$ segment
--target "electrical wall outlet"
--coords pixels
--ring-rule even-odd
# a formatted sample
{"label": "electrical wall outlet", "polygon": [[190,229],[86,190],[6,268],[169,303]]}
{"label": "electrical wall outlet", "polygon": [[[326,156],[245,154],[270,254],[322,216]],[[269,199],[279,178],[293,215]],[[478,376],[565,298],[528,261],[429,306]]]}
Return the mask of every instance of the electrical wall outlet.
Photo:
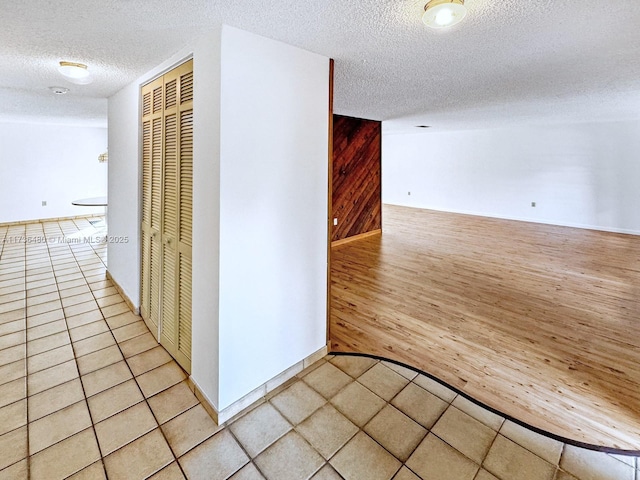
{"label": "electrical wall outlet", "polygon": [[531,207],[536,207],[536,202],[531,202]]}
{"label": "electrical wall outlet", "polygon": [[47,201],[42,201],[42,206],[47,206]]}
{"label": "electrical wall outlet", "polygon": [[333,225],[336,226],[338,225],[338,218],[334,218],[333,221]]}

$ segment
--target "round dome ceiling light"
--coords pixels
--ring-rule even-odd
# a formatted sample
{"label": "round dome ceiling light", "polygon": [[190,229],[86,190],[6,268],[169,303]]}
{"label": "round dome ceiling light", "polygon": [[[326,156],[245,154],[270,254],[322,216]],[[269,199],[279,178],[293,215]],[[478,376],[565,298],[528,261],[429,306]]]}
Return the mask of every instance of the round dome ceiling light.
{"label": "round dome ceiling light", "polygon": [[432,0],[425,5],[425,12],[422,18],[423,22],[429,27],[438,29],[452,26],[463,20],[466,15],[467,10],[464,4],[464,0]]}
{"label": "round dome ceiling light", "polygon": [[81,85],[90,84],[93,80],[86,64],[64,61],[60,61],[59,64],[58,71],[68,80],[73,83]]}
{"label": "round dome ceiling light", "polygon": [[63,95],[69,92],[69,89],[64,87],[52,86],[50,87],[48,87],[51,92],[56,95]]}

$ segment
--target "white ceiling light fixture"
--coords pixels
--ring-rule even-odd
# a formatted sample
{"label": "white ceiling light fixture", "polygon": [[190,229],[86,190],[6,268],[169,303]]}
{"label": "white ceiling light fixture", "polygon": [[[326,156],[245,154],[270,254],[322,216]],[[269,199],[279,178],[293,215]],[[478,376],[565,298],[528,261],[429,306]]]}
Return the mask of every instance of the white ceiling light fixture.
{"label": "white ceiling light fixture", "polygon": [[467,10],[464,4],[464,0],[432,0],[425,5],[425,12],[422,18],[423,22],[429,27],[438,29],[452,26],[463,20],[466,15]]}
{"label": "white ceiling light fixture", "polygon": [[75,62],[61,61],[60,60],[58,70],[66,79],[75,84],[84,85],[91,83],[93,80],[89,71],[87,65]]}

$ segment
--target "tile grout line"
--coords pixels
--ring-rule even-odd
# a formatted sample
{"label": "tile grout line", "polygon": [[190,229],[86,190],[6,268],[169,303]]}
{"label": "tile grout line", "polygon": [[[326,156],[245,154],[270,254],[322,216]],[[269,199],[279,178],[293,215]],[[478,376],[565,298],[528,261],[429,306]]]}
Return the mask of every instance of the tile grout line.
{"label": "tile grout line", "polygon": [[[109,477],[104,460],[105,456],[103,453],[98,437],[92,413],[88,403],[88,399],[86,391],[78,363],[78,358],[73,340],[71,338],[71,333],[67,322],[67,329],[71,345],[74,355],[74,359],[78,373],[78,378],[84,395],[84,399],[91,423],[91,427],[93,431],[100,458],[100,462],[107,480]],[[95,302],[95,297],[89,283],[87,281],[81,266],[78,262],[76,254],[72,247],[69,245],[69,249],[74,258],[75,262],[86,285],[89,289],[91,294]],[[72,474],[78,473],[91,466],[94,462]],[[67,321],[67,316],[63,306],[63,313],[65,320],[65,324]],[[100,311],[103,321],[106,321],[101,310]],[[73,222],[79,232],[81,229]],[[92,251],[93,247],[91,247]]]}
{"label": "tile grout line", "polygon": [[[93,432],[97,447],[100,454],[100,460],[103,466],[103,471],[104,469],[106,475],[106,469],[104,465],[101,447],[98,441],[97,433],[95,429],[95,423],[94,423],[88,403],[88,399],[84,385],[81,378],[80,371],[77,360],[76,350],[73,341],[72,341],[66,313],[62,307],[65,324],[67,328],[67,333],[69,336],[69,340],[73,353],[73,358],[78,375],[77,379],[79,380],[82,390],[84,398],[84,403],[88,413],[91,424],[91,428]],[[77,266],[80,268],[80,266],[75,258],[75,254],[71,246],[67,246],[73,256]],[[95,462],[90,463],[92,464],[87,465],[76,472],[73,472],[71,475],[78,473],[87,468]],[[82,430],[64,439],[70,438],[80,433],[86,429]],[[60,292],[56,277],[56,286],[58,290],[58,294],[60,297]],[[47,247],[50,255],[51,252],[49,248],[49,242],[47,242]],[[65,234],[60,227],[61,233]],[[54,273],[54,279],[56,276],[54,271]]]}
{"label": "tile grout line", "polygon": [[[237,473],[248,465],[252,464],[260,474],[266,479],[268,478],[259,467],[254,460],[271,446],[281,439],[288,433],[296,427],[292,427],[292,429],[287,431],[285,434],[275,440],[254,457],[251,456],[244,446],[229,427],[229,425],[225,425],[218,433],[221,433],[223,429],[226,429],[234,440],[240,447],[250,460],[239,469],[231,474],[230,477],[234,476]],[[325,459],[325,463],[319,468],[322,469],[324,465],[328,463]],[[318,472],[314,472],[310,477],[311,478]]]}
{"label": "tile grout line", "polygon": [[[334,366],[347,375],[352,381],[339,390],[334,396],[334,397],[344,390],[350,385],[355,382],[382,400],[385,404],[367,421],[363,427],[353,424],[358,428],[358,432],[349,438],[345,444],[336,452],[332,455],[330,459],[325,460],[325,464],[330,465],[331,458],[335,457],[341,449],[345,446],[360,432],[361,432],[382,448],[387,453],[400,462],[400,466],[398,470],[393,473],[394,477],[401,470],[403,466],[413,473],[418,476],[415,472],[406,465],[406,463],[428,435],[431,433],[438,438],[436,434],[432,432],[432,428],[427,428],[422,425],[393,405],[392,402],[410,383],[438,398],[441,398],[418,385],[412,381],[420,375],[418,373],[411,379],[399,374],[402,377],[407,380],[407,384],[388,401],[381,397],[375,392],[357,380],[363,375],[370,370],[381,361],[377,361],[366,369],[356,378],[346,372],[336,365],[329,361]],[[373,437],[367,433],[364,429],[387,405],[397,410],[412,421],[426,430],[426,434],[408,456],[406,461],[402,461],[399,459],[391,452]],[[439,399],[447,404],[447,408],[439,415],[433,425],[435,425],[438,421],[451,406],[457,395],[449,402]],[[304,381],[304,377],[299,379],[315,391],[322,396],[322,394],[313,388],[313,386]],[[331,404],[331,399],[328,399],[323,406],[328,404],[333,406],[334,409],[336,407]],[[273,406],[281,413],[282,413],[274,404]],[[338,412],[344,416],[344,414],[338,410]],[[294,425],[293,430],[297,429]],[[452,445],[451,447],[458,451]],[[347,420],[351,421],[348,417]],[[314,414],[314,411],[310,416]]]}
{"label": "tile grout line", "polygon": [[[297,429],[298,426],[315,414],[321,409],[328,405],[332,406],[337,411],[344,416],[336,407],[331,404],[330,399],[326,399],[321,393],[316,391],[312,386],[307,384],[302,378],[298,377],[296,381],[280,392],[267,399],[265,397],[265,403],[267,403],[273,408],[291,425],[292,428],[279,437],[257,454],[255,458],[250,457],[252,464],[254,459],[261,455],[272,446],[291,432],[297,433],[311,448],[315,452],[319,454],[323,461],[323,462],[319,469],[311,474],[312,476],[318,473],[326,464],[333,468],[329,461],[360,432],[362,432],[368,436],[364,430],[358,426],[354,424],[358,429],[345,443],[342,447],[327,459],[309,442],[305,436],[300,433]],[[271,402],[271,400],[287,390],[297,382],[302,382],[323,398],[324,402],[320,407],[315,410],[304,419],[296,425],[293,425],[277,405]],[[347,385],[336,394],[336,395],[347,387]],[[235,420],[240,420],[241,416]],[[260,472],[262,475],[262,471],[258,469]],[[346,418],[352,423],[350,419]],[[238,441],[240,445],[242,444]]]}
{"label": "tile grout line", "polygon": [[[322,396],[326,401],[324,405],[311,414],[307,419],[309,418],[326,405],[329,405],[335,409],[339,413],[355,426],[357,427],[358,431],[353,434],[337,451],[333,453],[330,458],[325,460],[325,464],[330,466],[334,471],[336,471],[330,463],[330,460],[334,458],[341,450],[361,432],[382,448],[386,452],[388,452],[393,458],[397,458],[395,456],[366,432],[364,431],[364,427],[377,415],[384,409],[383,405],[380,410],[376,411],[370,419],[361,427],[356,424],[343,413],[338,409],[331,403],[331,399],[325,399],[324,395],[316,390],[313,386],[304,381],[304,378],[315,370],[315,369],[308,373],[303,377],[301,377],[297,380],[302,382],[310,388],[315,392]],[[386,405],[390,405],[390,403],[383,399],[377,394],[364,385],[358,382],[358,378],[363,375],[370,370],[376,365],[381,362],[377,361],[368,367],[356,378],[344,371],[338,366],[329,361],[325,362],[332,365],[339,370],[347,375],[351,380],[351,381],[332,396],[333,399],[347,388],[354,383],[357,383],[370,392],[385,402]],[[400,468],[394,472],[391,478],[393,479],[402,468],[405,462],[400,462],[401,464]],[[278,410],[282,415],[282,413],[275,405],[271,405]],[[297,426],[294,426],[293,429],[295,430]],[[315,447],[311,447],[316,451]],[[343,476],[338,473],[341,477]],[[322,459],[324,457],[321,455]]]}
{"label": "tile grout line", "polygon": [[[29,270],[26,266],[29,255],[25,250],[25,262],[24,260],[25,266],[25,286],[28,278],[27,274]],[[27,348],[28,343],[25,338],[25,359],[26,363],[25,367],[27,372],[28,370],[28,362],[29,357],[28,355]],[[27,313],[25,311],[25,333],[26,335],[28,317]],[[54,270],[53,265],[50,261],[49,266],[51,267],[49,271],[51,272],[55,278],[55,274]],[[28,373],[27,374],[24,378],[25,378],[27,387],[28,387]],[[56,349],[45,350],[43,353],[46,353],[50,351]],[[56,285],[54,277],[54,282],[49,285]],[[29,421],[27,421],[27,433],[28,431],[28,427]],[[28,407],[27,410],[27,418],[29,414]],[[44,392],[51,389],[47,389],[42,391]],[[47,370],[45,369],[47,368],[39,370],[40,371]],[[28,403],[28,393],[26,399]],[[64,382],[67,383],[73,381],[73,379],[68,382]],[[40,337],[41,338],[45,338],[48,336]],[[24,307],[28,309],[28,305]],[[27,458],[31,458],[29,454]],[[46,268],[45,266],[40,268]],[[49,414],[44,417],[51,415]],[[59,346],[55,348],[60,348]],[[50,388],[55,388],[54,386]],[[41,391],[37,393],[42,393]],[[25,301],[27,300],[25,297]],[[25,290],[26,292],[26,285]],[[26,251],[26,246],[25,249]],[[52,335],[47,335],[50,336]],[[66,362],[61,362],[64,363]],[[75,402],[78,403],[80,402]],[[55,442],[58,443],[60,442]]]}
{"label": "tile grout line", "polygon": [[30,477],[31,471],[31,447],[30,443],[29,414],[28,401],[29,403],[29,381],[28,358],[28,318],[27,295],[28,277],[29,249],[27,248],[29,244],[28,240],[28,231],[25,225],[23,238],[24,240],[24,283],[25,298],[24,302],[24,333],[25,375],[24,379],[25,383],[25,400],[27,408],[26,415],[26,450],[27,472]]}
{"label": "tile grout line", "polygon": [[[427,436],[430,433],[453,449],[461,454],[466,458],[473,462],[474,464],[479,465],[479,469],[478,474],[484,467],[484,463],[492,447],[495,442],[501,435],[500,431],[506,420],[503,417],[503,421],[500,428],[497,431],[490,427],[488,427],[496,433],[491,443],[487,452],[484,456],[482,461],[479,464],[472,459],[467,456],[459,450],[453,445],[452,446],[449,442],[432,431],[433,427],[431,428],[427,428]],[[432,426],[435,426],[438,422],[450,408],[456,409],[463,414],[468,416],[473,419],[483,424],[484,426],[484,423],[467,413],[457,407],[453,403],[460,395],[456,394],[453,399],[449,402],[445,401],[448,405],[446,409],[440,414]],[[559,465],[562,457],[562,452],[558,461],[555,465],[541,457],[537,454],[526,447],[521,445],[517,442],[506,436],[502,435],[502,436],[535,456],[555,468],[556,472],[560,469]],[[413,380],[419,376],[419,374],[409,381],[418,387],[439,398],[444,401],[444,400],[439,397],[433,393],[425,389],[419,385],[414,383]],[[394,396],[387,404],[393,406],[392,404],[393,398],[397,397],[400,392]],[[415,452],[420,444],[419,443],[408,458]],[[563,452],[566,444],[562,443],[563,448]],[[412,417],[406,415],[410,418]],[[409,470],[411,470],[408,466]]]}
{"label": "tile grout line", "polygon": [[[127,368],[132,376],[132,379],[135,383],[143,398],[141,402],[136,403],[134,406],[138,404],[144,402],[151,413],[154,419],[157,426],[156,428],[159,430],[168,447],[170,452],[173,457],[173,461],[154,472],[150,476],[154,475],[168,467],[171,463],[175,462],[183,475],[184,475],[186,479],[186,475],[182,468],[182,467],[178,461],[178,457],[175,454],[168,439],[165,434],[161,427],[161,425],[156,415],[148,401],[150,397],[146,396],[141,387],[126,358],[120,347],[120,343],[117,340],[113,334],[113,331],[109,325],[109,330],[112,335],[125,364]],[[150,432],[146,432],[146,433],[126,444],[121,446],[118,450],[127,446]],[[169,362],[143,373],[147,373],[167,364],[174,360],[173,359]],[[162,390],[153,395],[154,396],[170,388],[175,385]],[[123,411],[129,410],[128,409],[133,407],[132,405]],[[135,338],[144,334],[135,336],[130,338]],[[118,414],[120,413],[122,412],[118,412]],[[105,470],[106,473],[106,467]],[[131,339],[126,339],[129,340]],[[145,352],[140,352],[143,353]]]}
{"label": "tile grout line", "polygon": [[490,446],[480,465],[481,469],[483,468],[488,472],[495,476],[493,472],[493,471],[488,468],[485,468],[485,462],[487,458],[489,453],[500,436],[500,435],[499,431],[492,441]]}
{"label": "tile grout line", "polygon": [[[88,407],[87,399],[85,389],[84,391],[84,386],[80,378],[80,374],[77,362],[77,358],[75,355],[75,350],[73,347],[73,343],[69,337],[69,344],[74,352],[74,356],[73,360],[75,361],[76,365],[76,369],[78,373],[78,377],[77,378],[80,382],[81,386],[83,390],[83,394],[86,407],[89,414],[90,415],[92,414],[91,413]],[[56,277],[55,273],[55,269],[53,264],[51,261],[51,250],[49,247],[49,242],[47,242],[46,247],[47,245],[47,250],[49,254],[49,258],[50,264],[52,268],[51,269],[54,279],[54,283],[56,286],[56,290],[57,288],[59,298],[61,298],[60,295],[60,291]],[[67,317],[65,313],[64,312],[64,308],[62,309],[63,313],[63,318],[65,322],[67,334],[69,334],[69,329],[67,321]],[[80,266],[75,259],[75,255],[70,247],[69,246],[69,250],[71,254],[74,258],[74,262],[75,262],[77,267],[81,270]],[[58,442],[56,442],[48,447],[47,448],[51,447],[69,438],[81,432],[78,432]],[[65,383],[69,383],[76,379],[72,379],[67,382],[63,382]],[[74,405],[81,402],[82,400],[78,401],[71,405]],[[43,418],[57,412],[52,412],[51,414],[45,415],[46,416],[41,418]],[[89,465],[87,466],[78,471],[81,471],[88,467]],[[61,233],[63,231],[62,230],[58,225],[58,227]],[[51,349],[41,353],[47,353],[45,352],[50,351],[53,349]],[[93,421],[91,419],[92,422],[92,427],[93,425]],[[95,427],[94,429],[94,435],[95,433]],[[73,474],[78,473],[77,471]],[[50,388],[54,388],[56,387],[52,387]],[[87,429],[83,429],[83,431],[85,430]],[[97,441],[97,437],[96,435],[96,439]],[[72,262],[67,262],[70,263]],[[62,362],[65,363],[67,362]],[[49,390],[51,389],[46,389]],[[31,457],[30,455],[29,458]]]}
{"label": "tile grout line", "polygon": [[[24,322],[25,326],[25,384],[26,416],[26,425],[27,469],[28,478],[31,478],[31,456],[29,420],[29,410],[28,406],[29,400],[29,384],[28,351],[29,347],[28,336],[28,316],[27,298],[27,245],[25,242],[24,251],[24,281],[25,297],[24,314],[25,318]],[[25,228],[25,238],[26,236],[26,226]]]}
{"label": "tile grout line", "polygon": [[[444,415],[447,410],[452,407],[453,401],[457,398],[457,394],[450,402],[444,402],[448,405],[437,418],[434,422],[430,428],[422,427],[426,429],[427,433],[419,443],[415,447],[407,457],[407,459],[403,464],[407,469],[419,477],[419,475],[415,472],[408,466],[406,464],[422,443],[426,439],[430,433],[439,438],[435,433],[432,432],[433,428]],[[441,398],[434,394],[423,388],[419,385],[412,381],[419,376],[419,374],[408,382],[410,383],[406,385],[412,384],[421,389],[441,400]],[[391,402],[406,388],[406,386],[387,403],[395,408],[398,407],[393,406]],[[419,425],[423,426],[414,420],[408,415],[398,408],[398,411],[405,415],[411,419]],[[480,471],[481,465],[478,471]],[[455,449],[452,445],[451,447]],[[439,439],[443,441],[445,440]]]}
{"label": "tile grout line", "polygon": [[[27,300],[28,282],[29,274],[28,276],[29,269],[27,268],[29,256],[27,246],[29,245],[27,241],[25,244],[25,323],[25,350],[26,390],[27,412],[27,465],[28,475],[30,476],[32,467],[31,463],[32,459],[30,440],[30,420],[29,418],[30,414],[28,406],[30,394],[29,393],[29,387],[28,350],[29,346],[28,333],[28,311]],[[49,254],[49,264],[51,273],[53,277],[53,266],[51,263]],[[25,239],[27,238],[26,227],[25,228]],[[44,233],[44,230],[39,230],[39,233]],[[38,262],[39,266],[45,262]],[[46,245],[47,251],[48,253],[48,245]],[[45,266],[37,268],[46,268]]]}
{"label": "tile grout line", "polygon": [[[398,471],[402,470],[402,466],[403,466],[418,477],[420,476],[415,472],[408,466],[406,464],[414,453],[428,436],[430,434],[434,435],[437,438],[444,442],[444,440],[439,437],[433,432],[433,428],[444,415],[449,408],[453,407],[453,402],[458,395],[456,394],[453,399],[449,402],[446,401],[424,388],[413,382],[420,374],[416,374],[404,387],[385,404],[397,409],[400,413],[406,416],[417,424],[423,426],[412,418],[401,410],[393,405],[392,403],[395,398],[410,384],[412,384],[428,393],[445,402],[447,406],[437,418],[434,422],[432,426],[429,428],[424,427],[427,433],[416,446],[412,449],[411,453],[407,456],[407,460],[400,463],[402,464]],[[383,446],[373,437],[369,436],[371,438],[383,448],[388,452],[388,450]],[[367,424],[379,413],[378,411]],[[397,458],[393,453],[389,452],[394,458]],[[450,445],[450,447],[457,451],[459,451],[454,447]],[[362,431],[366,434],[363,427]],[[364,384],[363,387],[368,388]],[[480,471],[481,466],[480,466],[478,471]],[[371,390],[372,393],[377,394]],[[364,375],[365,371],[362,375]],[[394,371],[393,369],[390,370]],[[398,472],[394,473],[397,474]]]}
{"label": "tile grout line", "polygon": [[[388,401],[387,401],[365,385],[359,382],[356,378],[355,381],[375,395],[382,399],[385,403],[380,410],[379,410],[367,421],[363,427],[359,427],[361,432],[376,443],[393,457],[401,463],[400,468],[392,475],[395,476],[399,472],[406,463],[406,461],[401,461],[391,452],[363,429],[387,406],[390,406],[397,409],[401,413],[417,423],[407,415],[402,412],[390,403],[413,381],[409,380],[407,384]],[[423,439],[416,445],[411,454],[407,457],[407,461],[426,437],[427,437],[431,429],[426,429],[427,433]],[[359,378],[370,370],[376,365],[381,363],[379,360],[357,378]]]}
{"label": "tile grout line", "polygon": [[[323,460],[323,465],[317,470],[319,471],[326,465],[333,467],[330,463],[330,460],[336,456],[340,450],[346,446],[351,440],[361,432],[382,448],[386,452],[394,458],[398,459],[375,439],[368,434],[364,429],[365,424],[362,428],[355,424],[341,412],[331,403],[331,399],[327,399],[311,385],[304,381],[304,377],[297,377],[297,380],[289,386],[277,394],[267,399],[265,397],[265,403],[269,403],[284,419],[292,425],[292,428],[276,439],[256,456],[256,458],[263,453],[274,444],[285,436],[291,431],[294,431],[303,438],[303,439]],[[326,405],[330,405],[359,429],[348,439],[342,447],[332,455],[329,459],[325,459],[323,455],[302,435],[298,432],[297,427],[299,425],[316,413]],[[271,400],[287,390],[297,382],[301,382],[322,397],[324,404],[314,411],[306,418],[296,425],[291,424],[291,423],[280,409]],[[340,389],[332,398],[334,397],[344,390],[350,385],[355,382],[375,395],[385,402],[385,405],[391,405],[390,403],[383,399],[377,394],[362,384],[355,378],[345,372],[352,380],[349,384]],[[380,410],[377,411],[367,423],[367,424],[384,409],[383,405]],[[359,375],[361,376],[375,366],[378,362],[376,362]],[[394,477],[406,462],[400,462],[401,464],[398,470],[393,473]],[[316,470],[312,475],[317,474]],[[307,375],[313,372],[312,371],[307,373]],[[335,368],[340,368],[334,365]]]}
{"label": "tile grout line", "polygon": [[[142,395],[143,399],[143,403],[144,402],[151,413],[154,419],[157,426],[156,427],[160,432],[164,439],[173,457],[173,462],[171,462],[160,469],[152,473],[151,475],[153,475],[161,471],[167,467],[172,463],[175,462],[178,466],[180,470],[186,478],[186,476],[182,468],[182,467],[178,461],[178,459],[172,449],[168,439],[167,439],[165,434],[161,427],[161,426],[152,408],[148,401],[148,399],[142,390],[140,386],[136,377],[131,369],[130,365],[120,347],[120,343],[116,338],[112,330],[107,321],[107,326],[112,337],[119,351],[122,356],[123,360],[122,360],[125,364],[127,368],[132,376],[132,378],[136,384],[137,387]],[[109,455],[110,455],[125,447],[130,444],[146,435],[151,432],[146,432],[146,433],[121,446],[116,450],[115,451],[110,453]],[[100,449],[101,457],[103,464],[104,471],[108,479],[108,474],[104,460],[105,456],[101,454],[103,453],[98,441],[98,446]],[[90,292],[94,298],[94,300],[97,304],[97,299],[94,294],[92,289],[90,287]],[[95,424],[93,421],[93,415],[92,417],[91,412],[89,409],[89,413],[91,417],[93,428],[94,426],[94,433],[95,431]],[[134,407],[132,406],[129,407],[123,410],[124,411],[128,410],[128,409]],[[135,338],[138,336],[144,335],[145,334],[143,334],[139,335],[130,338]],[[137,405],[142,402],[138,402],[133,406]],[[116,414],[112,416],[114,416],[123,412],[119,412]],[[96,441],[98,440],[97,433],[96,434]],[[94,251],[95,253],[95,248],[94,250],[92,245],[91,247]],[[86,281],[86,278],[84,276],[84,272],[82,272],[84,277]],[[102,315],[104,316],[101,309],[100,310]],[[106,263],[105,265],[103,261],[103,265],[106,267]],[[155,369],[152,369],[148,371],[151,371]],[[85,399],[86,397],[86,392],[85,394]],[[103,320],[106,322],[106,319]],[[158,345],[160,345],[159,342]],[[126,339],[129,340],[131,339]],[[105,347],[108,348],[110,347]],[[160,367],[155,367],[158,368]]]}
{"label": "tile grout line", "polygon": [[[369,367],[356,378],[355,378],[343,371],[347,375],[364,388],[385,402],[381,409],[376,412],[362,427],[357,426],[359,430],[372,440],[387,452],[394,458],[400,461],[401,465],[400,469],[393,474],[396,475],[402,468],[402,466],[406,466],[406,461],[402,462],[391,452],[374,438],[365,431],[364,429],[386,406],[390,406],[395,409],[418,425],[425,429],[427,433],[423,438],[414,448],[407,458],[407,461],[415,451],[420,445],[425,438],[431,433],[431,429],[423,426],[419,423],[396,407],[391,403],[409,384],[414,384],[417,388],[423,388],[413,382],[413,380],[419,375],[417,375],[412,379],[408,379],[401,375],[404,378],[408,380],[407,384],[388,401],[381,397],[375,392],[357,380],[370,370],[376,365],[382,362],[378,361]],[[447,407],[440,415],[433,425],[435,425],[437,422],[451,405],[451,402],[449,402]],[[338,391],[334,396],[334,397],[347,388],[352,382],[348,385],[347,385]],[[357,433],[349,439],[347,443],[353,439]],[[334,366],[342,371],[338,366],[334,365]],[[332,405],[329,399],[327,402]],[[331,458],[337,454],[337,451]],[[409,467],[406,467],[414,473]],[[309,387],[313,388],[310,384]],[[301,381],[305,381],[302,378]],[[344,415],[341,411],[340,413]],[[352,420],[346,418],[350,421]]]}
{"label": "tile grout line", "polygon": [[[278,395],[268,398],[262,397],[264,400],[264,404],[268,404],[277,411],[282,418],[292,427],[275,439],[268,445],[255,455],[255,457],[251,456],[242,443],[236,436],[230,427],[231,424],[238,421],[262,405],[262,404],[246,412],[245,414],[235,417],[233,422],[226,424],[225,428],[226,428],[250,460],[248,463],[254,463],[254,465],[264,478],[268,478],[258,467],[258,465],[253,461],[261,455],[273,445],[283,438],[292,431],[295,431],[295,427],[287,417],[277,408],[275,404],[272,404],[270,400]],[[285,391],[296,382],[293,382],[292,384],[280,392],[281,393]],[[238,471],[246,466],[245,463]],[[312,446],[313,450],[317,450]],[[235,475],[236,471],[231,476]],[[301,382],[301,379],[297,380]],[[326,459],[324,463],[327,463]],[[315,471],[312,475],[316,473]]]}

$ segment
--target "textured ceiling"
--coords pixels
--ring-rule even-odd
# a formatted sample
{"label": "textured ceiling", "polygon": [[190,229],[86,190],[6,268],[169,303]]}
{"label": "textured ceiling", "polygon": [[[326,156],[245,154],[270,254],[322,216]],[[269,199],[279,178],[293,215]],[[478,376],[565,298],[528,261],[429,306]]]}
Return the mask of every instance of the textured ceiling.
{"label": "textured ceiling", "polygon": [[[336,59],[335,113],[389,121],[384,128],[390,132],[425,124],[443,128],[462,128],[528,121],[557,121],[610,120],[640,118],[640,2],[636,0],[466,0],[469,12],[464,22],[446,32],[430,30],[420,22],[425,0],[237,0],[233,1],[179,0],[28,0],[24,2],[3,2],[0,35],[0,119],[56,118],[76,122],[106,122],[106,98],[172,55],[212,25],[221,22],[313,51]],[[88,63],[96,81],[87,87],[69,84],[57,74],[56,65],[62,59]],[[67,96],[55,97],[46,88],[53,85],[71,88]]]}

